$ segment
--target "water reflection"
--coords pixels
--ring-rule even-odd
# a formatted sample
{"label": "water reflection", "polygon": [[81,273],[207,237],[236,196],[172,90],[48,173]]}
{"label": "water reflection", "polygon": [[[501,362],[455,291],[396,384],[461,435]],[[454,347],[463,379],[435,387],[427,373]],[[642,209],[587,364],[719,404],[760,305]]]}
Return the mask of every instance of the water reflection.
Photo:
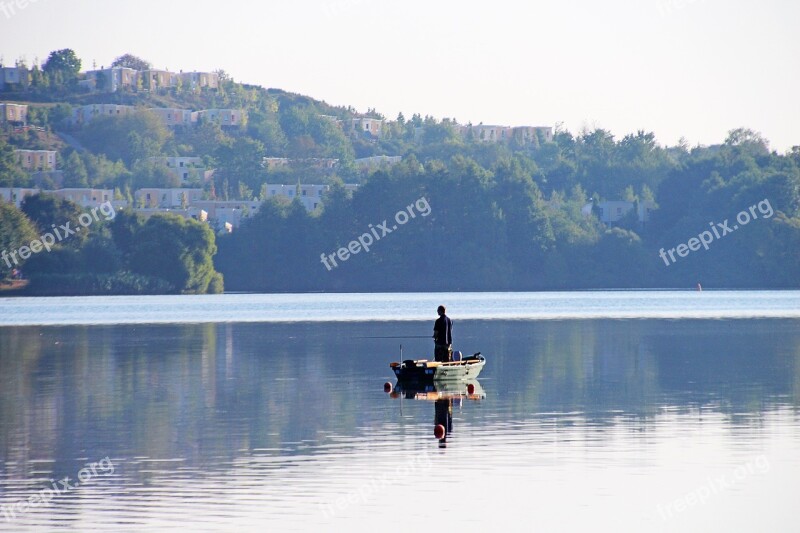
{"label": "water reflection", "polygon": [[[37,328],[0,328],[0,475],[25,476],[30,461],[46,458],[58,464],[76,457],[116,455],[181,459],[196,465],[205,459],[232,458],[242,449],[296,450],[294,443],[324,441],[327,435],[356,432],[362,426],[379,426],[393,421],[393,411],[368,403],[376,392],[374,384],[386,381],[393,346],[386,340],[356,338],[370,332],[369,324],[325,325],[209,324],[204,325]],[[734,418],[755,415],[774,405],[800,406],[800,328],[795,320],[754,321],[665,321],[461,322],[459,342],[483,347],[492,357],[481,377],[490,387],[495,415],[515,420],[539,416],[543,413],[582,413],[593,424],[610,424],[619,413],[638,417],[645,425],[666,406],[681,413],[704,406]],[[384,324],[381,330],[399,334],[414,330],[406,325]],[[420,354],[429,347],[421,340]]]}
{"label": "water reflection", "polygon": [[453,432],[453,407],[460,408],[468,401],[479,401],[485,399],[486,395],[480,383],[476,379],[467,381],[435,382],[427,384],[399,381],[394,388],[389,391],[390,397],[394,399],[418,400],[432,402],[434,403],[434,435],[439,441],[439,448],[446,448],[447,436]]}
{"label": "water reflection", "polygon": [[[531,464],[545,469],[550,486],[570,485],[560,469],[589,462],[588,469],[666,464],[664,471],[686,473],[680,466],[654,457],[655,450],[704,450],[699,465],[738,464],[737,453],[759,454],[770,441],[772,475],[789,475],[798,465],[781,463],[781,458],[797,456],[800,385],[800,323],[794,319],[714,321],[674,320],[503,322],[460,321],[459,348],[492,354],[474,391],[396,389],[397,400],[389,402],[379,385],[393,377],[387,363],[395,358],[397,344],[370,335],[409,336],[429,329],[429,323],[255,324],[0,328],[0,506],[16,502],[55,480],[74,475],[88,462],[110,457],[116,467],[114,476],[80,489],[29,520],[41,529],[78,520],[80,530],[92,530],[94,522],[82,514],[91,496],[107,513],[107,530],[123,522],[141,530],[153,520],[179,521],[200,517],[220,491],[236,503],[235,508],[214,508],[220,521],[256,514],[268,501],[270,512],[284,512],[281,523],[332,490],[346,490],[353,475],[372,472],[377,464],[393,469],[410,455],[432,451],[431,422],[445,426],[448,451],[439,459],[476,465],[477,480],[497,472],[529,480]],[[429,341],[403,342],[408,353],[427,354]],[[690,492],[675,475],[673,494]],[[446,479],[448,470],[437,466],[436,477]],[[632,471],[633,480],[654,473]]]}

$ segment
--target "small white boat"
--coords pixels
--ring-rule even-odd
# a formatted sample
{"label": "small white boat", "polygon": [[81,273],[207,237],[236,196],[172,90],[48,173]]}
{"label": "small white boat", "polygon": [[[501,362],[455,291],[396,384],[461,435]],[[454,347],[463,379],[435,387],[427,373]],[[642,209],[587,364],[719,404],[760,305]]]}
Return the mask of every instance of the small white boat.
{"label": "small white boat", "polygon": [[449,362],[440,362],[425,360],[407,360],[400,362],[394,362],[389,365],[399,381],[427,382],[434,381],[459,381],[476,379],[484,367],[486,362],[485,357],[479,352],[460,360]]}

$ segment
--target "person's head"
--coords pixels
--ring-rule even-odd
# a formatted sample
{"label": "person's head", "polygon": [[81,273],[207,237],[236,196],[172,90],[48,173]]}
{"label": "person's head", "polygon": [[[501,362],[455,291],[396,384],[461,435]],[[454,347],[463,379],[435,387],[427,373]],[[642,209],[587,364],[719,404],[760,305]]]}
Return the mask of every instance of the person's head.
{"label": "person's head", "polygon": [[441,305],[437,308],[437,312],[439,316],[444,315],[446,311],[446,310],[445,306]]}

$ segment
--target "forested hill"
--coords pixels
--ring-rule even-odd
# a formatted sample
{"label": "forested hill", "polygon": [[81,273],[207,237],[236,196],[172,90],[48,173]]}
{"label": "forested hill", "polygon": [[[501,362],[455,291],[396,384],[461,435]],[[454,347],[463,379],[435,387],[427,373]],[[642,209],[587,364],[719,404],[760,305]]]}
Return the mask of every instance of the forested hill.
{"label": "forested hill", "polygon": [[[391,169],[377,172],[350,198],[342,188],[333,189],[320,216],[311,216],[299,205],[267,204],[237,232],[220,240],[216,262],[229,290],[279,291],[284,290],[412,290],[419,291],[564,289],[662,287],[694,288],[698,282],[707,288],[799,287],[800,283],[800,191],[798,173],[800,154],[780,155],[769,153],[762,142],[749,134],[744,140],[731,136],[723,146],[690,150],[658,148],[650,135],[632,135],[617,143],[604,131],[575,137],[562,131],[553,144],[529,151],[515,151],[507,147],[448,144],[427,147]],[[644,225],[636,218],[636,207],[615,224],[602,224],[597,217],[601,201],[591,201],[586,189],[629,198],[637,206],[652,188],[658,207]]]}
{"label": "forested hill", "polygon": [[[0,101],[29,103],[28,123],[39,129],[5,130],[0,137],[0,187],[33,185],[32,178],[13,162],[12,149],[57,149],[65,187],[113,188],[118,199],[128,199],[140,187],[177,187],[176,177],[151,161],[163,156],[196,156],[215,173],[207,182],[194,175],[186,186],[202,187],[207,199],[265,201],[261,208],[230,235],[216,235],[215,269],[224,275],[226,291],[514,290],[646,287],[794,287],[800,286],[800,146],[782,154],[770,150],[767,139],[746,128],[733,130],[715,146],[662,145],[651,132],[640,131],[617,137],[602,129],[572,132],[559,128],[502,128],[509,136],[493,137],[489,126],[420,115],[385,117],[372,108],[361,114],[351,107],[336,107],[306,96],[239,83],[219,71],[219,88],[194,89],[185,85],[150,90],[134,87],[112,93],[82,91],[74,56],[51,56],[46,64],[29,68],[28,84],[4,86]],[[212,120],[201,120],[190,127],[167,127],[151,109],[200,110],[230,108],[245,112],[241,124],[226,127]],[[318,210],[309,211],[297,200],[266,199],[266,184],[329,184]],[[135,114],[99,118],[79,127],[69,120],[78,108],[91,104],[116,104],[136,107]],[[362,166],[356,160],[376,156],[400,157],[399,162]],[[367,119],[380,121],[380,132],[364,132]],[[271,167],[264,158],[293,162]],[[346,182],[360,185],[354,192],[343,187]],[[532,135],[517,135],[517,131],[535,130]],[[330,167],[314,163],[336,160]]]}

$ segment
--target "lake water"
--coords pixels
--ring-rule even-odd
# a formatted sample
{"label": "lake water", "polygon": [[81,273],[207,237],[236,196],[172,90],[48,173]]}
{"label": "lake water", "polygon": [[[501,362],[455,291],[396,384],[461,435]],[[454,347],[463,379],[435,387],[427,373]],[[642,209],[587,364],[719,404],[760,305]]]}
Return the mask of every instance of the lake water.
{"label": "lake water", "polygon": [[[234,295],[196,297],[0,299],[0,531],[401,531],[499,527],[511,531],[799,531],[795,502],[800,489],[800,292],[624,292],[341,295]],[[454,325],[455,348],[467,353],[482,351],[488,362],[477,383],[435,391],[384,391],[384,382],[395,383],[388,362],[402,358],[431,356],[430,333],[437,304],[447,303]],[[433,437],[434,424],[451,411],[450,430],[444,443]]]}

